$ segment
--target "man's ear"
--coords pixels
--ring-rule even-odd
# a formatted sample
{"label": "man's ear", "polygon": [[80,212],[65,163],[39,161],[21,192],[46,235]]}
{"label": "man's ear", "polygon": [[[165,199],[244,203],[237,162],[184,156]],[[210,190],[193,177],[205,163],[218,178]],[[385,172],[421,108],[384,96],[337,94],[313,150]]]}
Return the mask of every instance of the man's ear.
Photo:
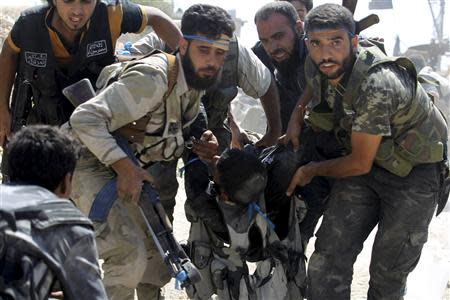
{"label": "man's ear", "polygon": [[359,42],[359,36],[355,34],[352,38],[351,40],[351,44],[353,49],[356,50]]}
{"label": "man's ear", "polygon": [[73,177],[72,173],[67,173],[61,182],[54,191],[55,194],[62,198],[69,198],[71,193],[72,187],[72,177]]}
{"label": "man's ear", "polygon": [[186,39],[182,38],[181,38],[179,42],[179,50],[181,55],[185,55],[187,51],[188,45],[188,41]]}
{"label": "man's ear", "polygon": [[296,22],[295,28],[298,33],[302,33],[304,28],[303,23],[299,18]]}

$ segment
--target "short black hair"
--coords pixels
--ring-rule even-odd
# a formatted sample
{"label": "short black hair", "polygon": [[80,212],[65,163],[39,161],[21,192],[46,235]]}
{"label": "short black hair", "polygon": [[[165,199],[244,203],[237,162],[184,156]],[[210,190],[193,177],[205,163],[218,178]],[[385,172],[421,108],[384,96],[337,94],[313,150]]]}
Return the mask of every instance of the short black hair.
{"label": "short black hair", "polygon": [[247,204],[251,202],[259,200],[263,196],[267,181],[267,172],[263,163],[253,154],[237,149],[232,149],[223,153],[217,164],[217,169],[219,176],[220,185],[224,192],[228,194],[231,201],[241,204]]}
{"label": "short black hair", "polygon": [[[54,7],[53,0],[47,0],[47,2],[49,6],[50,7]],[[97,3],[101,0],[93,0],[98,2],[95,4],[99,4]]]}
{"label": "short black hair", "polygon": [[191,35],[202,34],[210,38],[214,38],[224,34],[232,38],[235,29],[235,25],[233,20],[229,14],[223,9],[219,7],[205,4],[195,4],[188,8],[184,13],[181,20],[181,30],[184,35]]}
{"label": "short black hair", "polygon": [[7,146],[7,164],[8,174],[12,183],[29,184],[37,185],[45,188],[53,192],[63,180],[66,175],[74,171],[80,148],[79,143],[56,127],[45,125],[32,125],[22,129],[13,135]]}
{"label": "short black hair", "polygon": [[310,31],[344,29],[351,35],[355,35],[355,24],[354,19],[352,13],[348,9],[343,6],[336,4],[329,4],[331,3],[318,6],[310,11],[306,16],[304,28],[307,35]]}
{"label": "short black hair", "polygon": [[297,1],[303,4],[305,7],[308,13],[313,7],[313,1],[311,0],[278,0],[281,1],[286,1],[292,3],[293,1]]}
{"label": "short black hair", "polygon": [[279,1],[275,2],[271,2],[261,7],[256,13],[254,19],[255,24],[260,21],[266,21],[273,13],[278,13],[286,17],[291,24],[291,25],[295,27],[297,22],[299,18],[298,14],[294,6],[290,2],[286,1]]}

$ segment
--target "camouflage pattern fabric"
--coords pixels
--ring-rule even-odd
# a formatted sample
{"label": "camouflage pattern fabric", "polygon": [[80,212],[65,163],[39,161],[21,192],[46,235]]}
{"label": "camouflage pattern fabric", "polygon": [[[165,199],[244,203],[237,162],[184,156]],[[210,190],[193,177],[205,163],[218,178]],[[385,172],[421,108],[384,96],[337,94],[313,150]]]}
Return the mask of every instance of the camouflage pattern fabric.
{"label": "camouflage pattern fabric", "polygon": [[[428,227],[435,209],[439,195],[441,162],[444,158],[442,151],[446,125],[418,83],[406,59],[390,59],[368,51],[359,49],[360,53],[346,85],[348,90],[339,85],[335,88],[323,85],[327,83],[310,64],[306,69],[317,75],[308,79],[317,95],[309,108],[319,107],[325,103],[332,114],[333,129],[343,129],[344,135],[337,135],[343,145],[349,146],[351,131],[383,136],[374,165],[367,175],[349,177],[336,180],[332,189],[329,202],[320,228],[317,234],[315,249],[308,266],[309,284],[309,299],[349,299],[354,263],[372,229],[378,224],[378,230],[372,250],[368,299],[402,299],[408,274],[414,269],[419,259],[422,248],[427,239]],[[405,150],[418,150],[409,156],[405,167],[397,158],[399,153],[405,155]],[[358,69],[357,64],[370,64],[366,73]],[[383,164],[381,157],[386,149],[392,150]],[[371,55],[379,64],[372,67],[368,59]],[[430,151],[440,146],[441,153]]]}
{"label": "camouflage pattern fabric", "polygon": [[[168,85],[167,81],[168,63],[164,54],[158,54],[147,57],[144,63],[131,67],[119,77],[117,81],[109,85],[95,97],[79,106],[71,118],[72,131],[83,143],[87,147],[74,172],[73,191],[72,198],[84,213],[88,214],[97,193],[114,174],[107,166],[127,156],[118,146],[110,132],[138,119],[151,112],[151,118],[146,128],[147,137],[157,137],[165,139],[159,135],[165,126],[166,108],[162,101]],[[105,288],[110,299],[134,299],[134,291],[136,288],[140,299],[154,299],[160,287],[164,286],[170,279],[167,268],[157,251],[137,207],[121,199],[116,199],[105,224],[97,224],[97,241],[100,257],[104,259],[103,267]],[[159,180],[156,184],[169,217],[172,218],[175,192],[178,187],[175,174],[176,162],[159,163],[163,149],[154,147],[145,152],[144,156],[153,158],[149,172]],[[181,103],[181,120],[177,120],[180,125],[179,130],[188,125],[194,120],[198,113],[202,92],[188,89],[181,65],[179,65],[177,84],[167,100]],[[102,87],[111,75],[105,67],[97,84]],[[138,150],[147,148],[145,142],[136,142],[131,145]],[[168,175],[164,170],[172,173]]]}
{"label": "camouflage pattern fabric", "polygon": [[364,242],[374,227],[378,224],[378,229],[372,251],[368,299],[402,299],[408,274],[412,271],[418,262],[423,245],[427,241],[428,227],[435,210],[439,185],[439,163],[416,166],[407,177],[400,177],[374,165],[369,174],[336,180],[332,190],[327,209],[324,214],[322,225],[318,231],[315,249],[308,266],[309,288],[309,299],[350,299],[350,289],[354,265],[357,255],[361,252]]}
{"label": "camouflage pattern fabric", "polygon": [[[109,299],[114,300],[134,300],[134,290],[142,287],[149,291],[148,284],[153,287],[152,292],[156,293],[159,287],[164,286],[170,279],[168,272],[147,230],[146,226],[137,206],[117,198],[105,223],[96,223],[96,240],[100,258],[104,260],[103,266],[104,274],[103,282]],[[115,175],[85,148],[73,176],[73,188],[71,197],[83,213],[88,215],[93,201],[99,190]],[[155,299],[148,295],[138,299]]]}
{"label": "camouflage pattern fabric", "polygon": [[[143,59],[141,63],[132,66],[122,73],[122,68],[116,64],[104,68],[97,82],[98,87],[106,87],[95,97],[77,107],[71,117],[70,122],[73,130],[80,139],[99,160],[107,166],[127,156],[118,146],[110,133],[128,124],[136,121],[151,113],[151,118],[146,127],[146,133],[144,141],[136,141],[132,145],[140,155],[140,159],[146,162],[153,161],[160,161],[166,159],[164,148],[170,149],[172,141],[171,137],[178,137],[181,130],[193,122],[199,112],[200,98],[204,92],[191,89],[187,86],[179,56],[177,56],[179,70],[175,87],[167,99],[166,104],[181,103],[177,108],[182,110],[177,115],[182,115],[181,120],[170,120],[177,122],[168,133],[164,132],[167,118],[166,111],[168,105],[163,105],[163,98],[168,89],[168,62],[165,54],[156,54]],[[118,80],[108,85],[106,84],[120,73]],[[177,147],[182,144],[177,141]]]}

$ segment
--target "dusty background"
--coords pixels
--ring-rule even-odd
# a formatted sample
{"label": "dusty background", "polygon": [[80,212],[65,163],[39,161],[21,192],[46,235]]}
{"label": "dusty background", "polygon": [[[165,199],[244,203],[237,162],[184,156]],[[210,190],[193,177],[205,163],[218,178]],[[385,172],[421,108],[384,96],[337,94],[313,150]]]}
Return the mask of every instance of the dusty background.
{"label": "dusty background", "polygon": [[[437,218],[433,218],[429,232],[429,238],[424,248],[419,264],[409,278],[406,300],[450,300],[450,287],[449,283],[450,269],[450,213],[447,205],[447,210]],[[369,267],[371,246],[373,242],[374,231],[365,243],[363,251],[359,256],[354,268],[354,278],[352,288],[352,300],[366,299],[366,295],[369,277],[368,273]],[[180,185],[180,190],[177,197],[177,204],[175,214],[175,221],[174,226],[175,234],[179,241],[187,240],[189,225],[185,218],[183,210],[185,196],[182,181],[179,177]],[[0,3],[0,45],[2,45],[19,12],[26,7],[10,7],[3,3]],[[177,291],[174,287],[175,285],[173,281],[163,289],[167,299],[188,299],[183,291]],[[307,252],[309,257],[313,250],[314,239],[312,240]]]}

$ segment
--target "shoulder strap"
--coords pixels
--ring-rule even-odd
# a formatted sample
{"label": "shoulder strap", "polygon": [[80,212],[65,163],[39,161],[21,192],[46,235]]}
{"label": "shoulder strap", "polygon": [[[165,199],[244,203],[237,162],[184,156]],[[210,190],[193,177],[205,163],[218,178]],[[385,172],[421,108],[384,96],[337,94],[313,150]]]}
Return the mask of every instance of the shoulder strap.
{"label": "shoulder strap", "polygon": [[368,48],[364,48],[358,57],[356,61],[349,79],[345,87],[339,86],[340,93],[343,98],[343,102],[347,108],[351,108],[354,97],[355,98],[360,86],[367,76],[370,69],[375,66],[385,63],[394,63],[406,69],[414,79],[418,77],[413,63],[407,57],[387,57],[376,45]]}
{"label": "shoulder strap", "polygon": [[[131,142],[143,142],[145,136],[147,124],[150,121],[151,115],[147,114],[140,119],[126,125],[116,130],[116,132]],[[177,59],[175,55],[169,54],[156,49],[148,54],[139,58],[140,59],[148,57],[159,53],[163,53],[166,57],[168,61],[168,88],[166,92],[163,97],[163,101],[165,102],[172,92],[177,82],[178,72],[178,63]],[[139,61],[134,60],[127,63],[122,72],[130,66],[140,63],[142,63]]]}
{"label": "shoulder strap", "polygon": [[168,89],[164,95],[164,101],[167,99],[172,92],[177,82],[177,80],[179,69],[177,60],[175,55],[170,54],[163,52],[161,53],[164,53],[168,61]]}

